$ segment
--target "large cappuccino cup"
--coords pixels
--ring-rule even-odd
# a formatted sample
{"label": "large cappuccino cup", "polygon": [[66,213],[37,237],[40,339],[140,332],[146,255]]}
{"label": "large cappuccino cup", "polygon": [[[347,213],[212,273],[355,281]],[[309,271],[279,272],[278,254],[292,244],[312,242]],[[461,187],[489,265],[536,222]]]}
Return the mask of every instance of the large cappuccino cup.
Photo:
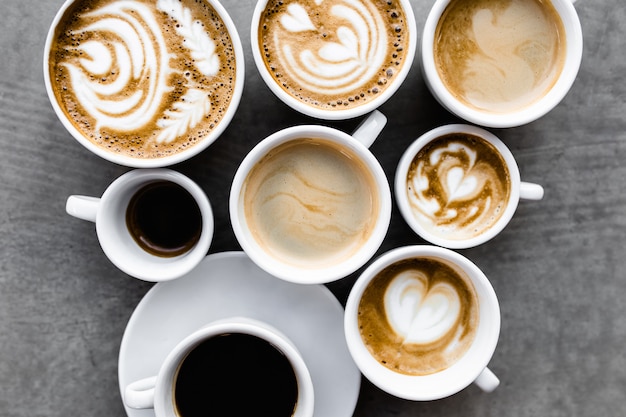
{"label": "large cappuccino cup", "polygon": [[572,0],[513,0],[509,1],[489,0],[436,0],[425,22],[421,44],[421,68],[428,88],[441,105],[457,116],[472,123],[488,127],[505,128],[523,125],[540,118],[558,105],[568,92],[575,81],[582,60],[583,40],[581,26]]}
{"label": "large cappuccino cup", "polygon": [[374,261],[359,277],[351,290],[346,304],[344,327],[349,350],[355,362],[365,377],[381,389],[395,396],[409,400],[424,401],[439,399],[455,394],[473,383],[486,392],[492,392],[499,384],[499,380],[487,366],[496,348],[500,330],[500,310],[496,295],[488,279],[474,263],[456,252],[435,246],[406,246],[389,251]]}
{"label": "large cappuccino cup", "polygon": [[365,119],[352,135],[325,126],[313,125],[294,126],[275,133],[264,139],[245,157],[235,175],[232,185],[229,204],[231,223],[236,236],[243,249],[258,266],[274,276],[292,282],[306,284],[319,284],[343,278],[365,264],[379,248],[387,232],[391,215],[391,194],[384,170],[368,148],[376,138],[386,123],[386,117],[376,110]]}

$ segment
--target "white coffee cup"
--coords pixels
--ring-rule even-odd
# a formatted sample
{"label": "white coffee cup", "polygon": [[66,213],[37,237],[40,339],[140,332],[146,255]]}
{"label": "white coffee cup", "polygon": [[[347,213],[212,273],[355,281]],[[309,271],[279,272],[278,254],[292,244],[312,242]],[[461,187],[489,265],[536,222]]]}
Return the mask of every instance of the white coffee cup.
{"label": "white coffee cup", "polygon": [[556,81],[542,97],[527,105],[515,110],[499,112],[493,112],[476,108],[464,103],[450,92],[445,85],[436,67],[434,55],[434,46],[436,29],[440,20],[451,0],[436,0],[425,22],[421,44],[421,57],[420,64],[425,81],[430,91],[443,107],[457,116],[469,122],[483,126],[497,128],[505,128],[514,127],[526,124],[538,119],[557,106],[566,95],[576,79],[582,59],[583,41],[581,25],[573,4],[574,0],[549,0],[561,19],[565,33],[565,57],[562,70]]}
{"label": "white coffee cup", "polygon": [[[77,105],[79,116],[75,121],[55,93],[56,80],[49,67],[53,54],[52,47],[64,29],[60,28],[67,13],[75,13],[70,9],[84,0],[65,0],[52,22],[47,35],[43,57],[43,72],[45,85],[51,105],[66,130],[85,148],[104,159],[120,165],[137,168],[158,168],[180,163],[202,152],[220,136],[230,123],[238,107],[243,90],[245,73],[244,53],[237,29],[227,11],[218,0],[202,0],[214,9],[224,26],[220,30],[227,33],[232,43],[232,56],[236,66],[230,102],[220,115],[221,119],[210,129],[208,120],[216,120],[219,105],[211,100],[216,91],[209,91],[204,81],[197,82],[188,75],[177,83],[179,99],[174,98],[174,86],[160,85],[161,80],[184,72],[168,63],[176,57],[177,50],[189,49],[194,56],[189,62],[211,62],[210,66],[225,66],[226,57],[217,57],[217,49],[208,33],[203,33],[198,15],[194,16],[188,8],[178,2],[154,1],[159,15],[167,15],[178,23],[173,29],[185,40],[179,45],[168,45],[159,29],[168,30],[157,21],[146,20],[145,6],[138,2],[121,3],[111,0],[110,4],[103,6],[106,21],[91,25],[86,31],[109,33],[102,42],[102,35],[81,46],[81,64],[89,76],[83,83],[92,83],[97,85],[81,85],[84,98],[89,91],[88,111]],[[189,128],[207,126],[197,131],[197,138],[184,141],[177,149],[152,156],[140,157],[135,155],[154,142],[146,142],[131,152],[120,152],[108,149],[109,139],[105,138],[100,144],[96,144],[85,129],[77,127],[86,114],[93,118],[93,108],[98,108],[97,114],[114,118],[122,108],[132,110],[147,108],[151,109],[118,123],[130,132],[131,140],[121,139],[120,142],[133,142],[133,136],[148,140],[152,136],[160,136],[167,129],[168,134],[178,137]],[[199,77],[205,80],[217,79],[214,70],[203,70]],[[135,91],[121,93],[114,90],[139,85],[143,86]],[[155,130],[149,135],[144,131],[155,122],[163,130]],[[158,73],[152,74],[146,67],[157,67]],[[88,125],[104,124],[96,119]],[[132,68],[139,62],[144,63],[142,68]],[[116,2],[121,10],[111,11]],[[119,62],[126,54],[129,62]],[[113,78],[120,74],[114,82],[104,80]],[[154,56],[150,52],[154,50],[159,52]],[[113,30],[121,30],[112,36]],[[144,120],[143,125],[135,120]],[[150,42],[166,45],[152,45]],[[95,81],[102,78],[102,84]],[[179,90],[184,83],[185,90]],[[148,107],[149,100],[155,100]],[[97,99],[104,102],[93,103]],[[170,137],[163,142],[171,142]]]}
{"label": "white coffee cup", "polygon": [[[67,213],[80,219],[95,222],[98,239],[105,254],[115,266],[127,274],[143,280],[153,282],[170,280],[182,276],[190,271],[207,255],[214,232],[214,222],[212,208],[206,195],[196,183],[181,173],[165,168],[138,169],[127,172],[111,183],[100,198],[80,195],[72,195],[68,197],[66,205]],[[200,212],[201,228],[199,237],[195,245],[185,252],[173,257],[158,256],[147,251],[138,244],[129,230],[126,220],[127,207],[135,194],[147,185],[161,182],[172,183],[181,187],[191,195]],[[189,213],[181,213],[182,217]]]}
{"label": "white coffee cup", "polygon": [[[306,125],[290,127],[270,135],[253,148],[242,162],[235,175],[232,186],[229,203],[230,216],[235,235],[243,249],[256,264],[266,271],[275,276],[288,281],[306,284],[326,283],[345,277],[366,263],[380,247],[389,226],[391,213],[391,195],[385,173],[377,160],[368,148],[374,141],[386,123],[386,116],[375,110],[361,124],[352,135],[328,127],[315,125]],[[337,155],[348,154],[362,169],[363,174],[356,177],[360,182],[363,177],[371,178],[370,188],[377,197],[371,201],[373,215],[367,219],[370,232],[365,235],[365,241],[360,244],[348,255],[339,260],[326,258],[309,262],[294,263],[277,256],[261,244],[254,234],[256,228],[251,226],[247,220],[244,194],[249,173],[271,152],[282,146],[296,143],[305,137],[329,143],[338,149]],[[320,203],[319,199],[309,197],[308,203],[314,205]],[[320,222],[313,221],[303,222],[318,227]],[[296,195],[291,201],[299,201],[300,196]],[[290,223],[280,220],[279,226]],[[309,178],[317,176],[317,172],[312,172]],[[352,200],[343,198],[341,204]],[[334,183],[334,177],[328,181]]]}
{"label": "white coffee cup", "polygon": [[[253,15],[250,29],[253,58],[260,75],[271,91],[283,102],[300,113],[316,118],[326,120],[343,120],[361,116],[376,109],[392,97],[405,80],[412,65],[417,45],[417,29],[413,11],[409,0],[398,0],[404,12],[404,23],[408,30],[408,39],[403,64],[397,72],[393,67],[394,73],[390,80],[385,79],[385,87],[382,92],[376,94],[360,105],[344,109],[327,109],[308,104],[285,91],[273,77],[262,56],[267,52],[261,50],[259,43],[259,28],[262,14],[269,0],[258,0]],[[364,18],[363,10],[358,9],[365,7],[365,2],[354,2],[361,3],[358,8],[342,18],[344,23],[340,28],[345,32],[352,33],[353,38],[345,39],[337,34],[331,34],[332,38],[339,41],[329,41],[327,45],[337,51],[342,50],[346,51],[352,47],[356,49],[352,53],[340,58],[333,59],[321,57],[321,50],[307,50],[312,61],[304,70],[318,78],[317,83],[324,86],[336,79],[350,79],[351,73],[343,73],[333,76],[326,74],[326,70],[321,70],[336,64],[345,68],[346,64],[361,62],[366,62],[371,65],[367,57],[360,56],[375,48],[372,44],[378,44],[380,40],[360,39],[366,36],[368,27],[374,24],[374,19]],[[305,8],[298,4],[302,8],[292,16],[299,23],[305,25],[311,25],[309,18],[299,13],[306,13]],[[346,9],[354,7],[353,2],[334,2],[336,7]],[[298,37],[300,33],[319,29],[310,27],[293,32],[293,37]],[[363,22],[357,23],[350,20],[354,18],[363,18]],[[390,44],[389,49],[394,48]],[[385,63],[381,67],[389,64]],[[319,70],[319,74],[314,71]]]}
{"label": "white coffee cup", "polygon": [[[493,238],[503,230],[511,219],[517,208],[520,199],[533,200],[542,200],[544,193],[543,188],[537,184],[521,181],[518,166],[512,154],[505,144],[493,134],[484,129],[476,126],[461,124],[452,124],[439,127],[425,133],[412,143],[404,153],[399,162],[395,177],[395,195],[399,210],[407,223],[419,236],[431,243],[448,248],[460,249],[473,247],[484,243]],[[414,159],[419,152],[434,141],[444,136],[458,133],[467,134],[481,138],[493,146],[503,159],[509,174],[509,195],[504,207],[500,208],[500,217],[475,236],[460,238],[452,231],[446,236],[441,233],[436,233],[427,227],[417,219],[407,192],[407,175]]]}
{"label": "white coffee cup", "polygon": [[[125,388],[123,401],[129,407],[135,409],[154,409],[155,417],[179,417],[176,409],[174,389],[180,366],[190,352],[207,339],[224,335],[241,334],[255,336],[266,341],[287,358],[294,372],[297,384],[297,399],[292,417],[312,417],[314,408],[314,389],[311,377],[306,364],[296,346],[282,332],[266,323],[260,321],[242,317],[235,317],[216,321],[205,326],[191,334],[177,344],[167,356],[163,362],[156,376],[151,376],[131,383]],[[246,392],[241,392],[241,400],[246,402]]]}
{"label": "white coffee cup", "polygon": [[[499,336],[500,326],[500,310],[496,295],[489,281],[477,266],[461,255],[451,250],[434,246],[418,246],[400,247],[381,255],[359,277],[350,292],[345,309],[345,334],[349,350],[356,364],[367,379],[383,390],[395,396],[410,400],[423,401],[439,399],[452,395],[462,390],[473,382],[485,392],[492,392],[499,384],[499,380],[487,366],[495,350]],[[370,352],[362,339],[359,327],[359,303],[368,285],[382,270],[391,265],[411,258],[429,258],[444,262],[465,275],[473,284],[477,298],[478,312],[478,324],[473,341],[468,350],[455,362],[450,366],[437,372],[423,375],[411,375],[394,371],[380,363]]]}

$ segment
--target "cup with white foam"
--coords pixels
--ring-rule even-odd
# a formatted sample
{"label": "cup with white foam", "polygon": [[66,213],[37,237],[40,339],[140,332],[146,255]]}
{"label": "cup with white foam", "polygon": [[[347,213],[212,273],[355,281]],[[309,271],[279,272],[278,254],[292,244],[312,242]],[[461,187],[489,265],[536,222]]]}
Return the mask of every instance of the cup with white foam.
{"label": "cup with white foam", "polygon": [[517,0],[506,2],[506,6],[490,0],[437,0],[432,7],[423,29],[420,63],[426,84],[439,103],[452,113],[469,122],[488,127],[505,128],[523,125],[542,117],[560,103],[572,86],[577,76],[582,58],[583,40],[580,22],[573,4],[575,0]]}
{"label": "cup with white foam", "polygon": [[386,116],[375,110],[357,128],[351,135],[330,127],[315,125],[300,125],[281,130],[264,139],[248,153],[240,165],[233,180],[229,202],[230,218],[235,235],[243,249],[258,266],[278,278],[301,284],[318,284],[337,280],[350,274],[365,264],[379,248],[388,230],[391,214],[391,193],[384,171],[368,147],[374,142],[386,123]]}
{"label": "cup with white foam", "polygon": [[81,144],[100,157],[118,164],[138,168],[164,167],[187,160],[205,149],[220,136],[232,120],[242,95],[245,71],[243,49],[235,25],[222,5],[216,0],[181,0],[129,1],[99,0],[66,0],[51,23],[44,49],[43,68],[45,85],[52,107],[65,128]]}
{"label": "cup with white foam", "polygon": [[190,178],[179,172],[164,168],[132,170],[120,176],[107,187],[101,197],[78,195],[69,196],[66,203],[66,213],[79,219],[94,222],[100,246],[110,261],[122,271],[136,278],[151,282],[168,281],[182,276],[194,269],[207,255],[212,240],[214,229],[213,212],[208,198],[201,188]]}
{"label": "cup with white foam", "polygon": [[416,24],[409,0],[392,0],[383,2],[370,0],[325,0],[259,0],[254,11],[251,26],[251,43],[254,60],[259,73],[272,92],[281,100],[292,108],[308,116],[328,120],[348,119],[366,114],[377,108],[389,99],[404,81],[412,65],[417,43]]}
{"label": "cup with white foam", "polygon": [[435,400],[453,395],[473,383],[487,393],[496,389],[500,381],[487,366],[496,348],[500,330],[500,310],[496,294],[484,273],[470,260],[451,250],[435,246],[418,245],[398,248],[381,255],[359,277],[351,290],[346,304],[344,324],[348,348],[356,364],[367,379],[383,390],[397,397],[417,401]]}
{"label": "cup with white foam", "polygon": [[427,241],[440,246],[456,249],[470,248],[485,243],[500,233],[510,221],[518,207],[520,199],[541,200],[545,192],[539,184],[521,181],[518,166],[511,152],[502,141],[489,131],[476,126],[461,124],[452,124],[439,127],[425,133],[411,144],[400,159],[395,176],[395,195],[399,210],[404,219],[414,232]]}

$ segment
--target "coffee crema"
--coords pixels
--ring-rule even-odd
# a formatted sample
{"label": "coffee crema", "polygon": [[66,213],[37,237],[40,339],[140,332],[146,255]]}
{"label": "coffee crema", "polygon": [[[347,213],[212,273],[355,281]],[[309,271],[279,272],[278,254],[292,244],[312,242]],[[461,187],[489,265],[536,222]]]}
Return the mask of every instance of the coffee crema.
{"label": "coffee crema", "polygon": [[292,265],[314,268],[325,268],[339,263],[353,255],[370,237],[376,225],[380,201],[374,176],[367,167],[351,150],[324,139],[303,138],[292,140],[276,147],[258,161],[248,175],[241,192],[247,225],[259,246],[273,257]]}
{"label": "coffee crema", "polygon": [[439,137],[428,144],[417,153],[410,165],[407,175],[405,192],[413,215],[417,221],[427,232],[439,237],[452,240],[466,240],[481,235],[498,221],[506,209],[511,193],[511,185],[510,174],[506,162],[495,146],[478,136],[465,133],[454,133]]}
{"label": "coffee crema", "polygon": [[566,50],[565,30],[559,14],[549,0],[481,0],[473,1],[453,0],[446,8],[437,25],[434,44],[434,59],[439,74],[446,87],[457,99],[476,109],[496,113],[503,113],[520,110],[530,105],[548,93],[559,77],[564,65]]}
{"label": "coffee crema", "polygon": [[478,299],[473,285],[466,275],[442,260],[429,257],[418,257],[399,261],[385,268],[375,276],[365,289],[358,306],[358,323],[361,337],[369,352],[378,362],[395,372],[410,375],[428,375],[449,368],[467,352],[475,337],[479,320]]}
{"label": "coffee crema", "polygon": [[110,152],[140,159],[160,158],[181,152],[200,142],[222,121],[234,95],[236,67],[234,47],[226,26],[216,11],[205,1],[181,0],[78,0],[65,11],[56,29],[50,50],[48,66],[52,89],[60,107],[77,130],[93,143]]}
{"label": "coffee crema", "polygon": [[259,48],[267,69],[277,84],[290,95],[310,106],[326,110],[354,108],[366,103],[382,93],[392,82],[405,63],[409,38],[409,31],[404,10],[398,0],[381,1],[361,0],[269,0],[260,18],[258,38]]}

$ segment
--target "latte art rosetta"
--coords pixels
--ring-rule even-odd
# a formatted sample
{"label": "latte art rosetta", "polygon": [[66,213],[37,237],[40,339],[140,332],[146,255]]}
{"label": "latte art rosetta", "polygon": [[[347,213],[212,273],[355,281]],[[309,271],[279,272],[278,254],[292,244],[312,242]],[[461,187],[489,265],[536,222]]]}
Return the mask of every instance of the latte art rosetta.
{"label": "latte art rosetta", "polygon": [[377,2],[370,0],[289,0],[285,1],[269,0],[260,18],[259,33],[259,48],[267,69],[279,86],[291,95],[312,106],[323,108],[350,108],[366,102],[383,91],[403,66],[409,36],[404,11],[397,1]]}
{"label": "latte art rosetta", "polygon": [[507,167],[503,159],[492,145],[477,137],[460,134],[440,138],[429,144],[416,155],[408,172],[406,193],[414,216],[422,226],[430,232],[451,239],[466,239],[476,236],[495,223],[502,214],[508,201],[510,190]]}
{"label": "latte art rosetta", "polygon": [[186,149],[204,138],[220,121],[232,98],[234,86],[235,63],[232,43],[221,19],[207,2],[168,0],[78,0],[65,13],[57,30],[55,44],[51,47],[50,74],[59,104],[78,130],[96,144],[116,152],[140,158],[152,158],[166,156]]}

